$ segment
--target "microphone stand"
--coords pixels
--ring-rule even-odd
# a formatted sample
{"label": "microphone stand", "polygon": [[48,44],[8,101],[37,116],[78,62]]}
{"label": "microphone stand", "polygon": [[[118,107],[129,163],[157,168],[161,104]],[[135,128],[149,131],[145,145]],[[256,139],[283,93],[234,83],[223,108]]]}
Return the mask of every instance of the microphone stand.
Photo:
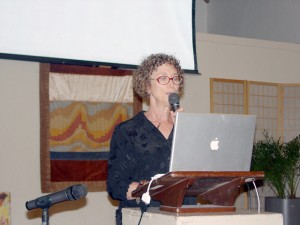
{"label": "microphone stand", "polygon": [[45,208],[43,208],[42,217],[42,225],[49,225],[49,208],[47,207]]}
{"label": "microphone stand", "polygon": [[75,185],[67,188],[67,189],[61,191],[37,198],[37,199],[29,201],[27,201],[25,205],[28,210],[36,209],[37,208],[41,208],[42,210],[42,225],[49,225],[49,209],[53,204],[68,200],[76,200],[83,197],[87,195],[87,189],[85,185],[82,185],[78,184],[80,185]]}
{"label": "microphone stand", "polygon": [[42,225],[49,225],[49,207],[46,207],[42,209]]}

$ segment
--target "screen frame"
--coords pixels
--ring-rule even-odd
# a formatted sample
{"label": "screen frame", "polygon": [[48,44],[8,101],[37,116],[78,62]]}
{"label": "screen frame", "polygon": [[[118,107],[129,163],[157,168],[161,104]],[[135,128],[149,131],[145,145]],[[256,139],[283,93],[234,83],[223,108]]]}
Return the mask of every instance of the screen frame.
{"label": "screen frame", "polygon": [[[90,61],[78,58],[78,59],[63,58],[48,56],[42,56],[26,54],[18,54],[2,52],[0,51],[0,59],[18,60],[25,61],[56,64],[71,65],[97,67],[101,66],[110,67],[114,69],[125,69],[134,70],[139,66],[132,64],[125,64],[109,62],[97,61]],[[198,69],[197,57],[196,44],[196,38],[195,15],[195,6],[196,8],[195,0],[191,0],[192,6],[192,24],[191,22],[192,28],[192,39],[193,57],[194,69],[187,69],[183,68],[184,73],[199,74]]]}

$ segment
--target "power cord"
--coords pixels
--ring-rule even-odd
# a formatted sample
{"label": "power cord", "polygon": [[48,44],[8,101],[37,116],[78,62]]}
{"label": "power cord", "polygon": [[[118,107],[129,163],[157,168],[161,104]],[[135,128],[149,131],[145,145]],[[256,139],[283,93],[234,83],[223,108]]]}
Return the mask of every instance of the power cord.
{"label": "power cord", "polygon": [[138,225],[140,225],[141,219],[142,221],[143,213],[145,212],[142,212],[139,220]]}
{"label": "power cord", "polygon": [[155,176],[151,177],[151,179],[148,185],[147,191],[143,194],[141,200],[147,205],[149,205],[151,201],[151,197],[149,192],[150,190],[151,185],[153,181],[165,175],[166,174],[156,174]]}
{"label": "power cord", "polygon": [[260,214],[260,200],[258,192],[258,190],[254,181],[252,182],[255,188],[256,193],[257,197],[258,210],[258,214]]}
{"label": "power cord", "polygon": [[138,225],[140,225],[144,212],[146,212],[151,201],[151,197],[149,191],[150,193],[150,188],[153,181],[165,175],[166,174],[156,174],[155,176],[151,177],[151,179],[148,185],[147,190],[142,196],[141,200],[143,200],[140,203],[141,215],[139,220]]}
{"label": "power cord", "polygon": [[140,202],[141,215],[139,220],[138,225],[140,225],[144,212],[146,212],[148,208],[148,204],[147,206],[144,202]]}
{"label": "power cord", "polygon": [[255,179],[253,178],[248,178],[244,180],[246,181],[244,182],[249,183],[247,182],[252,182],[252,183],[254,187],[256,192],[257,200],[258,214],[260,214],[260,200],[257,187],[255,183]]}

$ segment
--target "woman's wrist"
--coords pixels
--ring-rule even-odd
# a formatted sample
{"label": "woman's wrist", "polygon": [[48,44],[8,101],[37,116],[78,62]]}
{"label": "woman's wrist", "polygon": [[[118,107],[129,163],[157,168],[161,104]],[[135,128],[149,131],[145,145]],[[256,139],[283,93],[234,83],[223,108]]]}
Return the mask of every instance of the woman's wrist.
{"label": "woman's wrist", "polygon": [[146,180],[141,180],[138,185],[137,188],[137,189],[141,187],[145,184],[149,182]]}

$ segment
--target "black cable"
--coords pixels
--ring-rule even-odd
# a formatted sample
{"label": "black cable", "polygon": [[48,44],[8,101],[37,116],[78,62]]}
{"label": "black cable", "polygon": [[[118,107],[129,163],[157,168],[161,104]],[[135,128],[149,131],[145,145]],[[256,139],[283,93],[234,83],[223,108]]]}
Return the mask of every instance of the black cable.
{"label": "black cable", "polygon": [[250,193],[251,191],[249,183],[247,182],[246,184],[247,188],[248,202],[248,208],[251,212],[251,206],[252,208],[251,201],[251,194]]}
{"label": "black cable", "polygon": [[144,212],[146,212],[148,208],[148,205],[147,205],[143,202],[141,200],[140,205],[141,215],[139,220],[138,225],[140,225],[140,223],[142,219]]}
{"label": "black cable", "polygon": [[142,221],[142,217],[144,213],[144,212],[142,212],[139,220],[138,225],[140,225],[141,219]]}

